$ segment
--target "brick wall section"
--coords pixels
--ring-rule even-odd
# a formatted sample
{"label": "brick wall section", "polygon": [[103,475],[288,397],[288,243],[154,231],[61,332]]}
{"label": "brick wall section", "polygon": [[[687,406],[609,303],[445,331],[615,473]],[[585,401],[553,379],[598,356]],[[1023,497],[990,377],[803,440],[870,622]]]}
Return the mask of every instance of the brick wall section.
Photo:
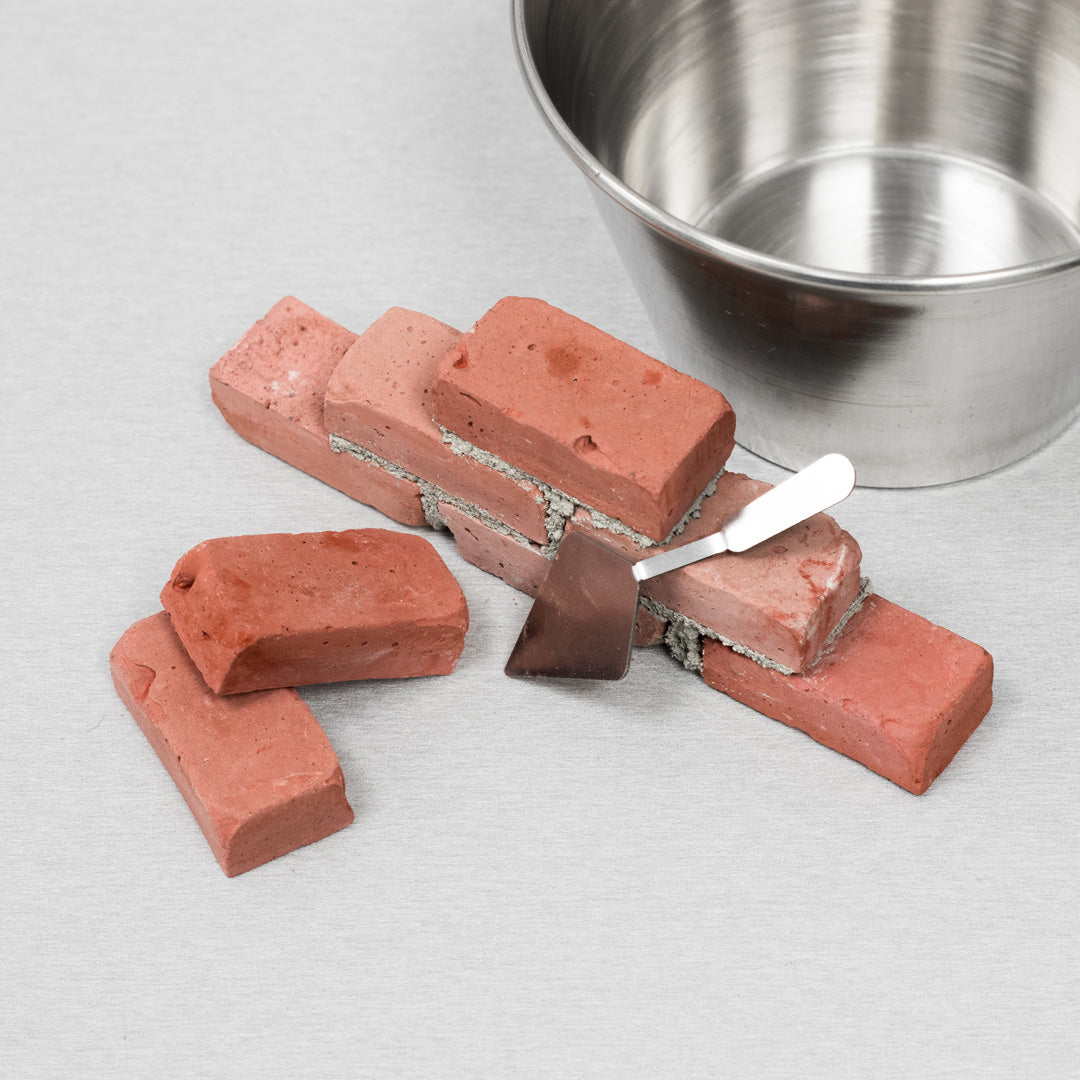
{"label": "brick wall section", "polygon": [[434,376],[439,363],[460,339],[462,333],[428,316],[400,308],[391,309],[359,336],[340,361],[326,386],[324,428],[441,487],[446,493],[483,507],[501,521],[540,544],[547,540],[544,499],[537,485],[497,473],[473,459],[456,455],[445,442],[432,414]]}
{"label": "brick wall section", "polygon": [[234,876],[341,829],[353,821],[338,760],[319,724],[294,689],[282,689],[220,698],[208,688],[174,632],[167,614],[161,611],[126,630],[112,652],[110,665],[115,687],[180,790],[226,875]]}
{"label": "brick wall section", "polygon": [[[790,676],[770,670],[712,640],[703,641],[703,674],[709,684],[815,737],[915,792],[923,791],[989,709],[992,662],[981,648],[936,627],[938,653],[983,658],[960,669],[955,684],[932,678],[908,701],[903,738],[888,704],[888,687],[925,659],[911,650],[911,641],[930,624],[877,597],[866,603],[823,660],[812,662],[858,592],[860,553],[857,543],[827,515],[820,515],[751,552],[700,563],[647,583],[645,595],[665,608],[803,675]],[[512,298],[494,306],[438,366],[432,419],[537,478],[659,540],[715,475],[731,448],[728,404],[698,413],[686,403],[696,384],[612,338],[538,302]],[[441,500],[438,513],[453,531],[462,556],[526,592],[536,592],[553,544],[504,527],[478,492],[473,508]],[[766,485],[735,474],[724,474],[676,543],[710,531]],[[639,388],[675,387],[670,415]],[[636,641],[655,641],[664,622],[654,614],[646,627],[639,621]],[[570,529],[599,527],[579,506],[565,526]],[[687,447],[684,436],[696,426],[706,452]],[[608,533],[606,543],[633,549],[633,540]],[[442,474],[422,478],[444,488]],[[577,344],[566,337],[572,330],[583,335]],[[356,427],[354,438],[375,438]],[[576,394],[586,372],[585,394]],[[686,412],[698,419],[683,424]]]}
{"label": "brick wall section", "polygon": [[655,541],[663,541],[712,478],[721,470],[733,447],[735,420],[730,404],[718,392],[572,316],[536,299],[510,297],[500,301],[464,335],[438,368],[435,381],[434,419],[442,426],[535,477],[616,518]]}
{"label": "brick wall section", "polygon": [[212,399],[230,425],[245,439],[350,496],[374,507],[404,525],[424,525],[425,519],[418,485],[353,457],[331,452],[323,417],[328,380],[357,336],[294,298],[286,296],[259,321],[210,369]]}
{"label": "brick wall section", "polygon": [[378,528],[331,532],[226,537],[205,541],[181,557],[160,597],[182,642],[210,688],[221,694],[350,680],[450,674],[461,654],[469,619],[465,599],[457,582],[432,545],[422,537]]}
{"label": "brick wall section", "polygon": [[945,767],[991,707],[993,663],[985,649],[878,596],[871,596],[851,619],[833,650],[808,672],[788,677],[766,669],[716,642],[705,641],[703,675],[706,683],[767,715],[806,732],[817,741],[859,761],[915,794],[922,794]]}

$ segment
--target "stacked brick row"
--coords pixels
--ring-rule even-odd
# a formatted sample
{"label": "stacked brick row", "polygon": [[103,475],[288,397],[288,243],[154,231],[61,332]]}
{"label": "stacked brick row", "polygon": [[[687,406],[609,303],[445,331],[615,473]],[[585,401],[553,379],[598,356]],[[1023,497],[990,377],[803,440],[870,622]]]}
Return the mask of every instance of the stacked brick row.
{"label": "stacked brick row", "polygon": [[[525,592],[534,593],[567,530],[589,530],[630,555],[648,554],[711,532],[769,485],[724,469],[734,441],[735,416],[722,394],[538,299],[505,298],[464,334],[421,313],[394,308],[358,336],[292,298],[285,298],[251,329],[210,371],[213,398],[229,423],[246,439],[405,524],[449,528],[463,557]],[[984,649],[869,592],[857,542],[823,513],[742,555],[715,557],[644,583],[636,643],[663,643],[711,686],[849,756],[917,794],[925,791],[985,715],[991,701],[992,661]]]}

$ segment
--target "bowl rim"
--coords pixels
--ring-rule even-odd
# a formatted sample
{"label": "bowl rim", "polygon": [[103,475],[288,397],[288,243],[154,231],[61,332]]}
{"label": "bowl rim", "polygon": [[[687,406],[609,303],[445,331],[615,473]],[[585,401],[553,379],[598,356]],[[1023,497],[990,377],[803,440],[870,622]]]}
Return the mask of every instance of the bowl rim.
{"label": "bowl rim", "polygon": [[912,293],[973,290],[1007,287],[1045,278],[1080,266],[1080,248],[1068,254],[992,270],[950,275],[906,276],[849,272],[819,267],[777,257],[723,239],[687,223],[636,192],[597,159],[571,129],[551,99],[531,53],[525,26],[524,8],[528,0],[511,0],[514,45],[518,64],[532,100],[563,150],[599,189],[653,229],[706,256],[798,284],[829,288]]}

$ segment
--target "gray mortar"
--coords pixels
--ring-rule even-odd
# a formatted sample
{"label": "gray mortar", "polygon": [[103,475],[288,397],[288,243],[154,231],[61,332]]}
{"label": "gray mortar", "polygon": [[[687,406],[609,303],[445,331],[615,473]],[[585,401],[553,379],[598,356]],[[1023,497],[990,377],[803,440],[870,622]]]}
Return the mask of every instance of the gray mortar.
{"label": "gray mortar", "polygon": [[793,670],[738,642],[650,598],[642,597],[640,603],[656,616],[667,620],[668,625],[663,642],[673,657],[690,670],[701,674],[703,663],[702,638],[708,637],[721,643],[766,668],[788,675],[792,674]]}
{"label": "gray mortar", "polygon": [[714,493],[723,469],[710,481],[664,540],[656,541],[635,530],[621,521],[589,506],[579,500],[512,465],[491,452],[479,447],[446,428],[440,427],[443,440],[457,456],[472,458],[520,483],[533,485],[540,490],[547,509],[545,521],[548,537],[545,554],[550,558],[562,537],[568,520],[579,507],[588,514],[593,527],[630,538],[641,548],[649,548],[667,543],[682,533],[689,521],[700,516],[702,501]]}
{"label": "gray mortar", "polygon": [[[667,620],[668,625],[664,637],[664,645],[672,656],[689,670],[701,674],[703,667],[702,638],[708,637],[721,643],[765,668],[786,675],[794,675],[794,670],[662,604],[647,597],[641,597],[640,604],[657,617]],[[867,597],[874,591],[869,577],[862,577],[858,594],[825,641],[808,668],[813,667],[831,651],[853,615],[860,610]]]}
{"label": "gray mortar", "polygon": [[533,548],[534,544],[528,537],[502,522],[485,509],[451,494],[440,487],[367,449],[335,434],[330,434],[329,439],[332,450],[337,453],[347,453],[367,463],[383,469],[397,478],[417,484],[420,492],[421,505],[428,525],[437,530],[449,530],[448,526],[438,509],[439,502],[451,504],[466,515],[479,521],[496,532],[511,538],[526,547]]}
{"label": "gray mortar", "polygon": [[658,603],[644,599],[641,602],[654,614],[667,620],[663,643],[671,656],[688,670],[700,674],[703,669],[703,650],[702,646],[703,628],[694,621]]}

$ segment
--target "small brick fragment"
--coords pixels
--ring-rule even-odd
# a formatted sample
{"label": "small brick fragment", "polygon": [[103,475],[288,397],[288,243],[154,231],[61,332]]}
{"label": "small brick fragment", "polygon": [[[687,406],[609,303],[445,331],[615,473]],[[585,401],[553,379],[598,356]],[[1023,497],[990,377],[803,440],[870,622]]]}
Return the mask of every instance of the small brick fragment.
{"label": "small brick fragment", "polygon": [[212,398],[226,420],[243,438],[346,494],[371,505],[402,524],[421,525],[425,522],[418,484],[331,449],[323,418],[324,399],[329,378],[357,336],[292,297],[285,297],[260,320],[210,369]]}
{"label": "small brick fragment", "polygon": [[424,537],[378,529],[360,529],[341,532],[241,536],[207,540],[186,553],[178,562],[160,597],[177,633],[210,687],[220,694],[345,680],[412,677],[450,673],[461,654],[469,616],[461,588],[432,545]]}
{"label": "small brick fragment", "polygon": [[667,620],[651,612],[643,605],[639,604],[636,615],[634,635],[632,640],[635,647],[645,647],[663,644],[668,624]]}
{"label": "small brick fragment", "polygon": [[325,397],[324,420],[327,429],[432,483],[449,494],[480,507],[527,537],[543,544],[547,538],[543,496],[535,484],[501,474],[470,458],[455,454],[445,442],[432,414],[433,381],[439,363],[458,342],[462,333],[426,315],[400,308],[391,308],[352,344],[329,379]]}
{"label": "small brick fragment", "polygon": [[718,391],[656,360],[575,317],[536,299],[505,297],[483,316],[441,363],[436,374],[434,416],[440,425],[536,478],[617,519],[655,541],[663,541],[724,464],[733,447],[735,419],[730,405]]}
{"label": "small brick fragment", "polygon": [[985,649],[878,596],[871,596],[851,619],[832,651],[806,672],[789,676],[767,669],[712,640],[705,641],[703,677],[708,684],[770,717],[803,730],[817,741],[856,760],[915,794],[923,794],[986,715],[992,700],[993,660]]}
{"label": "small brick fragment", "polygon": [[467,561],[500,578],[515,588],[534,596],[547,573],[550,563],[535,544],[524,544],[513,536],[495,529],[467,515],[452,503],[439,503],[438,508],[453,536],[459,553]]}
{"label": "small brick fragment", "polygon": [[226,875],[232,877],[327,836],[353,822],[354,814],[346,799],[342,770],[323,731],[295,689],[282,689],[222,698],[208,688],[173,631],[168,615],[162,611],[129,627],[111,653],[110,666],[116,690],[176,783]]}

